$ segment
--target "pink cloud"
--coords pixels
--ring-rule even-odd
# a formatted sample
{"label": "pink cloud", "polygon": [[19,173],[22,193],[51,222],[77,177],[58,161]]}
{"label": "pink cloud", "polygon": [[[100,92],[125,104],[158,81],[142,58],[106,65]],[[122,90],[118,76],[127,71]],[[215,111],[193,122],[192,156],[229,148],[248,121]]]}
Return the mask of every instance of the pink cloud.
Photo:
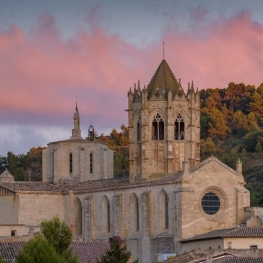
{"label": "pink cloud", "polygon": [[[140,79],[142,85],[147,85],[162,59],[162,41],[165,40],[166,51],[165,56],[177,78],[181,78],[185,89],[187,88],[187,82],[194,80],[195,85],[200,89],[210,87],[225,87],[230,81],[259,85],[263,80],[262,76],[263,54],[263,25],[254,23],[251,19],[249,12],[243,12],[230,19],[222,18],[197,32],[180,33],[169,25],[169,29],[165,29],[161,40],[146,46],[139,48],[127,43],[117,35],[111,35],[99,27],[93,14],[86,19],[91,27],[91,31],[81,28],[73,39],[64,40],[60,37],[54,17],[47,14],[41,15],[35,27],[30,31],[30,35],[25,35],[17,25],[10,26],[9,31],[0,33],[0,87],[1,92],[0,101],[0,115],[13,116],[15,122],[17,117],[28,118],[27,112],[34,112],[32,121],[40,119],[36,116],[51,115],[58,121],[72,113],[76,94],[84,116],[95,116],[112,127],[126,121],[127,117],[123,110],[127,107],[127,90]],[[202,17],[207,13],[200,9],[198,17]]]}

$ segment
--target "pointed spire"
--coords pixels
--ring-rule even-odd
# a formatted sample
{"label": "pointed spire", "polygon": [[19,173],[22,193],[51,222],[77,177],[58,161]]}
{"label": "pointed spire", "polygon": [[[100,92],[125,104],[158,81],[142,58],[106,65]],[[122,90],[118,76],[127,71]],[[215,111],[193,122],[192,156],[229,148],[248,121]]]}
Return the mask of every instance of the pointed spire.
{"label": "pointed spire", "polygon": [[191,87],[191,91],[195,92],[194,91],[194,84],[192,80]]}
{"label": "pointed spire", "polygon": [[[171,70],[166,60],[164,59],[163,59],[160,64],[156,71],[147,87],[148,97],[148,99],[152,97],[155,93],[158,86],[159,91],[164,91],[166,95],[167,93],[168,95],[168,88],[170,88],[172,92],[173,96],[180,90],[184,92],[178,81]],[[167,95],[164,96],[167,98]]]}
{"label": "pointed spire", "polygon": [[69,138],[74,139],[83,139],[81,138],[80,121],[80,116],[78,110],[77,102],[76,100],[76,105],[75,112],[73,118],[74,124],[74,128],[72,130],[72,136]]}

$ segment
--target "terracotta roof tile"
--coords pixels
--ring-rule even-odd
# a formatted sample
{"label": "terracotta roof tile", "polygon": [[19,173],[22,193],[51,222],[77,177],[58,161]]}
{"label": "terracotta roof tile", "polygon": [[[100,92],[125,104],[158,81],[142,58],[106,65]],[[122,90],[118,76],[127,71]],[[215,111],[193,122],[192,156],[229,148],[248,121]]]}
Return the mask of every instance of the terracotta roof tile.
{"label": "terracotta roof tile", "polygon": [[263,263],[263,258],[258,258],[242,257],[233,257],[231,258],[223,259],[219,261],[215,262],[218,263]]}
{"label": "terracotta roof tile", "polygon": [[[81,263],[96,263],[98,258],[106,252],[106,251],[110,246],[108,241],[99,241],[97,242],[73,242],[71,245],[73,253],[78,255],[79,259]],[[23,249],[23,244],[24,246],[25,242],[2,242],[4,243],[0,243],[0,254],[4,260],[8,263],[13,263],[15,262],[15,258],[19,251]]]}
{"label": "terracotta roof tile", "polygon": [[58,194],[67,194],[70,190],[78,192],[89,192],[104,191],[112,189],[127,188],[142,187],[154,185],[160,185],[174,183],[178,183],[181,173],[178,173],[173,175],[167,176],[153,180],[149,182],[144,181],[140,182],[130,183],[129,179],[128,177],[122,178],[118,178],[99,180],[93,180],[79,183],[74,185],[72,185],[62,184],[64,185],[39,182],[22,182],[18,181],[12,182],[0,182],[0,186],[6,189],[15,193],[20,192],[46,192]]}
{"label": "terracotta roof tile", "polygon": [[199,235],[193,237],[188,239],[181,240],[180,242],[183,243],[194,241],[202,240],[206,239],[210,239],[228,237],[236,238],[239,237],[263,237],[263,228],[255,228],[241,227],[239,228],[225,229],[221,230],[217,230],[209,232]]}
{"label": "terracotta roof tile", "polygon": [[99,241],[101,242],[73,242],[72,245],[72,249],[74,254],[77,254],[81,263],[96,263],[98,258],[99,260],[100,258],[100,256],[105,254],[104,253],[110,248],[109,242],[103,241]]}
{"label": "terracotta roof tile", "polygon": [[56,193],[64,193],[66,189],[65,188],[64,186],[56,185],[48,183],[38,182],[26,182],[16,181],[14,182],[0,182],[0,187],[2,187],[8,190],[15,192],[20,192],[40,191]]}

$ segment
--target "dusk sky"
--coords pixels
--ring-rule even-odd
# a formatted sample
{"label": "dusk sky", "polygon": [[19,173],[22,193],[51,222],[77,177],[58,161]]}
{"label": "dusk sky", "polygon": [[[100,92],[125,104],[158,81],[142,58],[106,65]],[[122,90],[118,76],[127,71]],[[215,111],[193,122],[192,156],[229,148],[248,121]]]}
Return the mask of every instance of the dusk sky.
{"label": "dusk sky", "polygon": [[147,86],[161,61],[163,56],[163,40],[165,43],[165,57],[177,79],[181,78],[182,85],[186,91],[188,82],[194,81],[194,85],[200,89],[209,88],[224,88],[231,82],[250,84],[258,87],[263,81],[263,0],[223,0],[182,0],[178,1],[132,0],[103,0],[99,1],[83,0],[70,1],[66,0],[0,0],[0,155],[6,155],[8,151],[18,154],[28,152],[32,147],[45,146],[52,141],[70,139],[73,123],[73,115],[77,98],[81,121],[82,136],[86,138],[91,120],[98,134],[109,134],[114,127],[119,131],[122,124],[127,125],[127,91],[140,80],[141,86]]}

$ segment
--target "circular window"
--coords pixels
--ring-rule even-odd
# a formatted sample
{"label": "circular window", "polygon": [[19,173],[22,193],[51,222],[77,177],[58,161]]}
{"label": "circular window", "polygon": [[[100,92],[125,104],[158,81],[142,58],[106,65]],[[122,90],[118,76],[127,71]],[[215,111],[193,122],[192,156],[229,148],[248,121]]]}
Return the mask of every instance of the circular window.
{"label": "circular window", "polygon": [[220,207],[220,200],[218,196],[214,193],[213,192],[209,192],[205,194],[202,199],[202,207],[205,213],[209,215],[213,215],[217,213],[219,211]]}

